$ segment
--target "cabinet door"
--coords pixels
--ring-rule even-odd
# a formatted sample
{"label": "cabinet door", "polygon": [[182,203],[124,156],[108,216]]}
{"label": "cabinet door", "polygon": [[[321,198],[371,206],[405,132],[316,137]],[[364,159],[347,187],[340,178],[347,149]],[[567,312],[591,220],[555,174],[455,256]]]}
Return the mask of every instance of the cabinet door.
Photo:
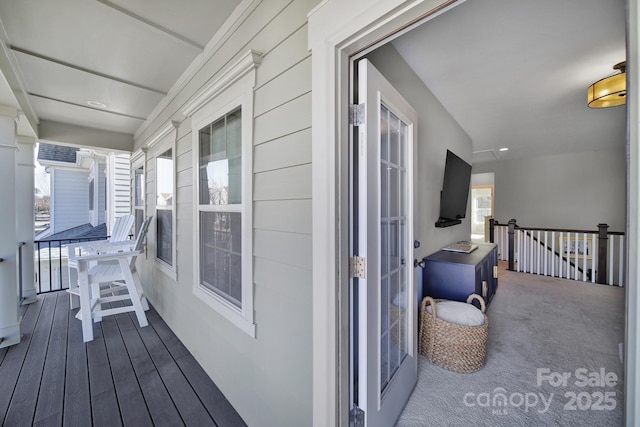
{"label": "cabinet door", "polygon": [[488,305],[492,295],[492,284],[493,286],[492,277],[492,270],[490,256],[486,256],[481,262],[482,277],[481,290],[480,294]]}

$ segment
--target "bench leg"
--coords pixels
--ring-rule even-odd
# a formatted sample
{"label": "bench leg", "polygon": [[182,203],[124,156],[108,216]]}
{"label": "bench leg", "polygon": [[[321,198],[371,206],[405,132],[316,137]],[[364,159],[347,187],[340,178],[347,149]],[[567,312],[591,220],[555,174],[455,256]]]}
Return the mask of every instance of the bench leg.
{"label": "bench leg", "polygon": [[128,262],[128,260],[124,258],[120,258],[119,261],[122,272],[125,279],[125,283],[127,287],[132,304],[134,308],[140,327],[144,327],[148,325],[148,322],[142,305],[141,298],[131,271]]}
{"label": "bench leg", "polygon": [[78,276],[80,307],[80,318],[82,323],[83,339],[84,342],[88,342],[93,340],[93,325],[91,309],[91,292],[88,281],[88,275],[86,270],[81,270],[79,267]]}

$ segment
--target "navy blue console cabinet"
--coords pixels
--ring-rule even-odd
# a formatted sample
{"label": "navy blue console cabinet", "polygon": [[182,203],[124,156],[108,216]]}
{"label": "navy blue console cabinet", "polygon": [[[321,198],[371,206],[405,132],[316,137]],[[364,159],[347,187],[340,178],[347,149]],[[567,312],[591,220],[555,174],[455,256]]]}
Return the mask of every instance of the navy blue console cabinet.
{"label": "navy blue console cabinet", "polygon": [[498,260],[496,244],[480,244],[477,249],[470,253],[460,253],[441,250],[424,258],[425,264],[423,272],[423,295],[432,297],[458,301],[465,301],[469,295],[474,293],[483,296],[488,307],[498,287]]}

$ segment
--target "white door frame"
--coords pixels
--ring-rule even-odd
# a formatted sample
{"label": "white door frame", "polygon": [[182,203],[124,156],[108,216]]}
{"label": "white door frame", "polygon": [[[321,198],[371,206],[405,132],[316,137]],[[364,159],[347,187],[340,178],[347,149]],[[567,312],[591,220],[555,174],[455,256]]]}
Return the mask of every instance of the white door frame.
{"label": "white door frame", "polygon": [[[436,14],[463,1],[449,0],[325,0],[309,13],[308,46],[312,53],[312,116],[313,302],[313,426],[347,426],[349,408],[348,273],[348,115],[349,57],[411,26],[424,17]],[[627,94],[629,136],[629,176],[627,212],[628,222],[627,338],[626,342],[625,397],[627,402],[634,402],[640,391],[640,341],[636,335],[640,328],[638,279],[640,256],[638,252],[639,223],[640,159],[638,144],[640,136],[640,102],[638,57],[640,12],[638,0],[628,0],[628,43],[627,76],[629,83]],[[626,404],[625,415],[627,425],[640,424],[640,415],[632,404]]]}
{"label": "white door frame", "polygon": [[640,36],[640,9],[639,0],[627,0],[627,85],[627,124],[628,128],[627,143],[628,149],[627,184],[627,251],[626,322],[625,361],[625,425],[630,426],[640,425],[640,412],[635,403],[640,396],[640,339],[638,335],[640,330],[640,271],[638,267],[640,263],[640,254],[638,250],[638,243],[640,239],[640,172],[640,152],[639,148],[640,134],[640,70],[639,66]]}

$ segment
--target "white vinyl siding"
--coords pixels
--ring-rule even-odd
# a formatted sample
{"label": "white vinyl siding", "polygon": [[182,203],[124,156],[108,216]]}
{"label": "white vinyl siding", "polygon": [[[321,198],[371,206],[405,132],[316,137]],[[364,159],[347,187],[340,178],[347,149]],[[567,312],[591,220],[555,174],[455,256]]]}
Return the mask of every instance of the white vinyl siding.
{"label": "white vinyl siding", "polygon": [[[248,425],[300,426],[312,424],[312,285],[311,263],[311,80],[306,21],[307,13],[317,4],[318,0],[265,0],[253,3],[238,20],[238,25],[219,37],[221,43],[208,45],[200,70],[182,86],[136,135],[136,148],[141,148],[161,129],[172,121],[179,120],[176,145],[176,264],[180,270],[177,286],[172,286],[171,280],[155,273],[152,262],[145,262],[140,271],[147,295],[163,318],[192,352]],[[192,128],[192,117],[181,115],[180,110],[209,84],[225,74],[226,70],[246,54],[249,48],[262,53],[262,61],[256,70],[256,82],[254,90],[252,191],[253,245],[251,265],[256,330],[254,339],[241,331],[189,290],[198,280],[196,267],[183,269],[194,264],[198,247],[195,237],[197,207]],[[147,182],[152,188],[155,180],[153,171],[147,169]]]}
{"label": "white vinyl siding", "polygon": [[108,193],[107,203],[110,227],[112,227],[117,218],[131,213],[130,161],[130,154],[113,154],[109,156],[107,177],[110,182],[107,189]]}
{"label": "white vinyl siding", "polygon": [[76,171],[59,168],[55,168],[52,173],[51,179],[52,211],[53,214],[51,220],[52,234],[72,228],[81,225],[89,223],[89,197],[88,172],[84,171]]}
{"label": "white vinyl siding", "polygon": [[91,225],[95,227],[101,224],[107,224],[107,219],[106,212],[107,206],[107,185],[106,166],[104,162],[100,162],[94,161],[91,166],[89,172],[88,193],[89,191],[89,216]]}

